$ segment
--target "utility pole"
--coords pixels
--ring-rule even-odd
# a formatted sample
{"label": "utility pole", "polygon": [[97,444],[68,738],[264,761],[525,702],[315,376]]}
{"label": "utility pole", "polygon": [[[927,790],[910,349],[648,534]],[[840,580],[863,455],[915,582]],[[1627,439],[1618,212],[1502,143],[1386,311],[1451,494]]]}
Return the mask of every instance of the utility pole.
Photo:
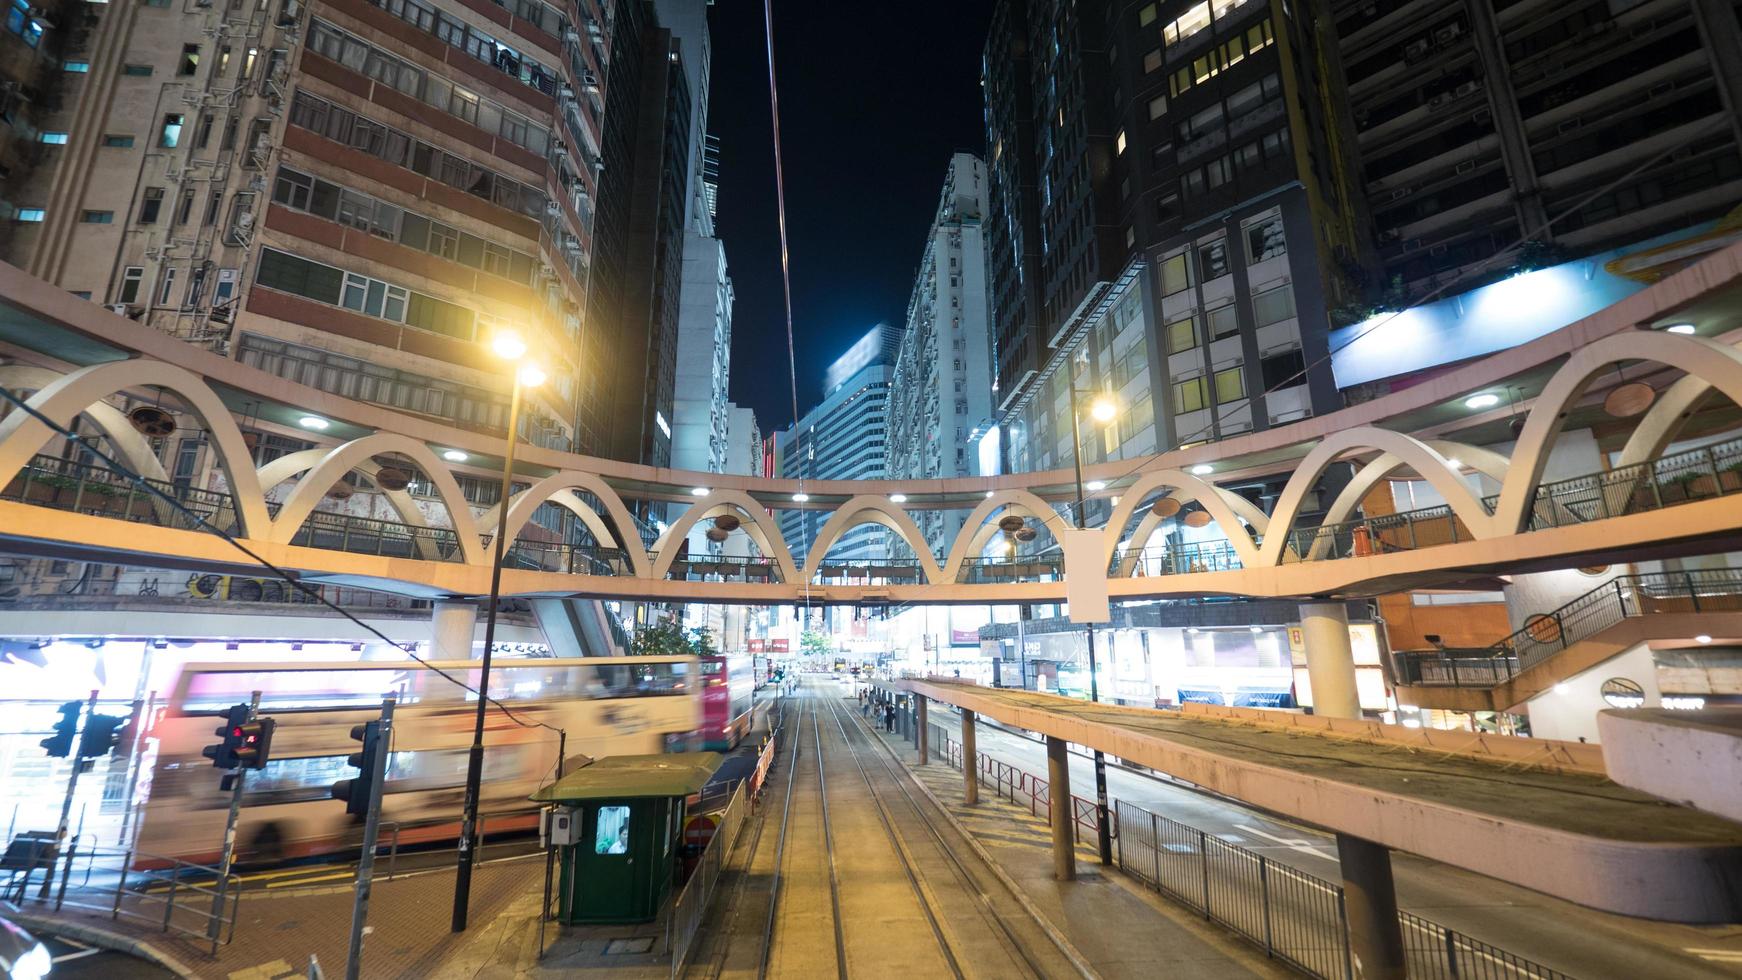
{"label": "utility pole", "polygon": [[383,785],[391,746],[392,722],[396,701],[392,696],[383,700],[375,750],[371,755],[366,745],[363,754],[371,769],[368,774],[369,792],[362,850],[354,885],[354,902],[346,972],[346,980],[358,980],[378,836]]}
{"label": "utility pole", "polygon": [[[1097,797],[1097,841],[1100,864],[1112,865],[1112,854],[1109,807],[1104,754],[1099,748],[1093,754],[1095,780]],[[1080,417],[1077,404],[1078,389],[1072,377],[1069,396],[1073,433],[1073,454],[1076,490],[1075,525],[1079,530],[1086,529],[1086,506],[1081,454]],[[1099,704],[1097,659],[1093,623],[1086,623],[1086,630],[1091,699],[1093,703]]]}

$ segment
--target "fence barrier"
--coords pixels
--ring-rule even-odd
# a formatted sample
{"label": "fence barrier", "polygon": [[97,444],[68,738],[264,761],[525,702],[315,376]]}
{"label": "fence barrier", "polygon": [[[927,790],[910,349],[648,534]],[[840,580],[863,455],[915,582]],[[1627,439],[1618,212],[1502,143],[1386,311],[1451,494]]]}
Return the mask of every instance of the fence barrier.
{"label": "fence barrier", "polygon": [[[1110,809],[1120,869],[1159,893],[1228,928],[1265,951],[1267,955],[1323,980],[1351,980],[1355,977],[1343,887],[1121,800],[1112,800]],[[1410,977],[1454,980],[1571,980],[1565,975],[1401,909],[1399,913]],[[1037,816],[1049,816],[1047,781],[981,752],[975,761],[979,783]],[[962,769],[962,746],[941,726],[931,725],[931,755],[955,769]],[[1077,840],[1092,839],[1096,829],[1094,801],[1072,796]]]}
{"label": "fence barrier", "polygon": [[720,824],[704,849],[688,882],[673,902],[666,920],[666,947],[670,954],[671,974],[674,978],[682,972],[716,889],[722,869],[743,825],[749,797],[747,781],[740,781],[722,815]]}

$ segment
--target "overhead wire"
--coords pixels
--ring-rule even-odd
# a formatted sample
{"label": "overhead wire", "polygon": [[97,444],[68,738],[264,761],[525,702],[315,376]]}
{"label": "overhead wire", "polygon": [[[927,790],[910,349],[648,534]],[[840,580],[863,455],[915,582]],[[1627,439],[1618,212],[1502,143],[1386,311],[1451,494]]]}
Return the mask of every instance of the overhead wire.
{"label": "overhead wire", "polygon": [[[227,531],[213,524],[203,515],[187,506],[173,495],[156,486],[147,478],[88,444],[74,431],[55,422],[8,388],[0,385],[0,398],[34,418],[56,434],[77,443],[105,468],[165,502],[175,510],[189,518],[200,528],[217,536],[269,573],[317,603],[326,607],[378,639],[401,650],[412,660],[473,695],[478,695],[479,691],[463,680],[443,670],[356,616],[302,581],[298,576],[281,568],[257,553]],[[564,730],[543,721],[526,721],[495,697],[486,697],[487,701],[513,722],[523,728],[542,728],[562,734]],[[232,492],[232,503],[238,502]]]}

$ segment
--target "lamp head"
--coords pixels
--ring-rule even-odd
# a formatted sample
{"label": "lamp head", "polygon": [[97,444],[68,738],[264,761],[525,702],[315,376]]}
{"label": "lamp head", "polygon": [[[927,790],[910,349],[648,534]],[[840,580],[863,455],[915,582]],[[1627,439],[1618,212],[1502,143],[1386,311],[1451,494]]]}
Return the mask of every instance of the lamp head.
{"label": "lamp head", "polygon": [[1110,422],[1116,417],[1118,409],[1117,404],[1111,396],[1103,395],[1096,398],[1090,405],[1090,415],[1092,419],[1099,423],[1105,424]]}
{"label": "lamp head", "polygon": [[520,335],[512,331],[502,331],[494,336],[490,343],[491,350],[497,356],[506,360],[517,361],[527,353],[527,345]]}
{"label": "lamp head", "polygon": [[517,383],[524,388],[534,388],[544,383],[547,377],[544,371],[536,365],[532,364],[522,365],[517,374]]}

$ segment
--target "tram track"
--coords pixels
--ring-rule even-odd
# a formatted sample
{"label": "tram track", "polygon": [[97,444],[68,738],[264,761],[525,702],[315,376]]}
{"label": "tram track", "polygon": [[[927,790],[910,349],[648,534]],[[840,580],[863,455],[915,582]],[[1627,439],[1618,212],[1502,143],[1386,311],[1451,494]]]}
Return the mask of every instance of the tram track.
{"label": "tram track", "polygon": [[[948,883],[971,896],[981,919],[1002,942],[1004,950],[1013,957],[1010,965],[1035,979],[1062,975],[1060,966],[1072,973],[1080,972],[1070,957],[1055,949],[1060,958],[1049,966],[1041,961],[1053,957],[1037,956],[1022,936],[1021,924],[1031,930],[1040,925],[1021,903],[1017,922],[993,900],[992,894],[1007,887],[988,871],[977,877],[957,852],[966,846],[953,846],[937,828],[938,817],[907,784],[912,776],[891,757],[887,747],[877,740],[863,719],[854,719],[850,711],[831,701],[834,719],[867,788],[879,810],[893,841],[903,838],[897,846],[910,879],[926,879],[927,875],[918,868],[886,802],[888,788],[892,785],[921,830],[920,839],[930,843],[948,872]],[[955,977],[964,977],[956,954],[939,926],[934,888],[925,890],[917,880],[913,883],[941,944],[945,945]],[[887,780],[880,789],[867,769],[862,756],[869,752]],[[1001,969],[993,975],[1010,975]],[[849,727],[858,737],[848,735]]]}

